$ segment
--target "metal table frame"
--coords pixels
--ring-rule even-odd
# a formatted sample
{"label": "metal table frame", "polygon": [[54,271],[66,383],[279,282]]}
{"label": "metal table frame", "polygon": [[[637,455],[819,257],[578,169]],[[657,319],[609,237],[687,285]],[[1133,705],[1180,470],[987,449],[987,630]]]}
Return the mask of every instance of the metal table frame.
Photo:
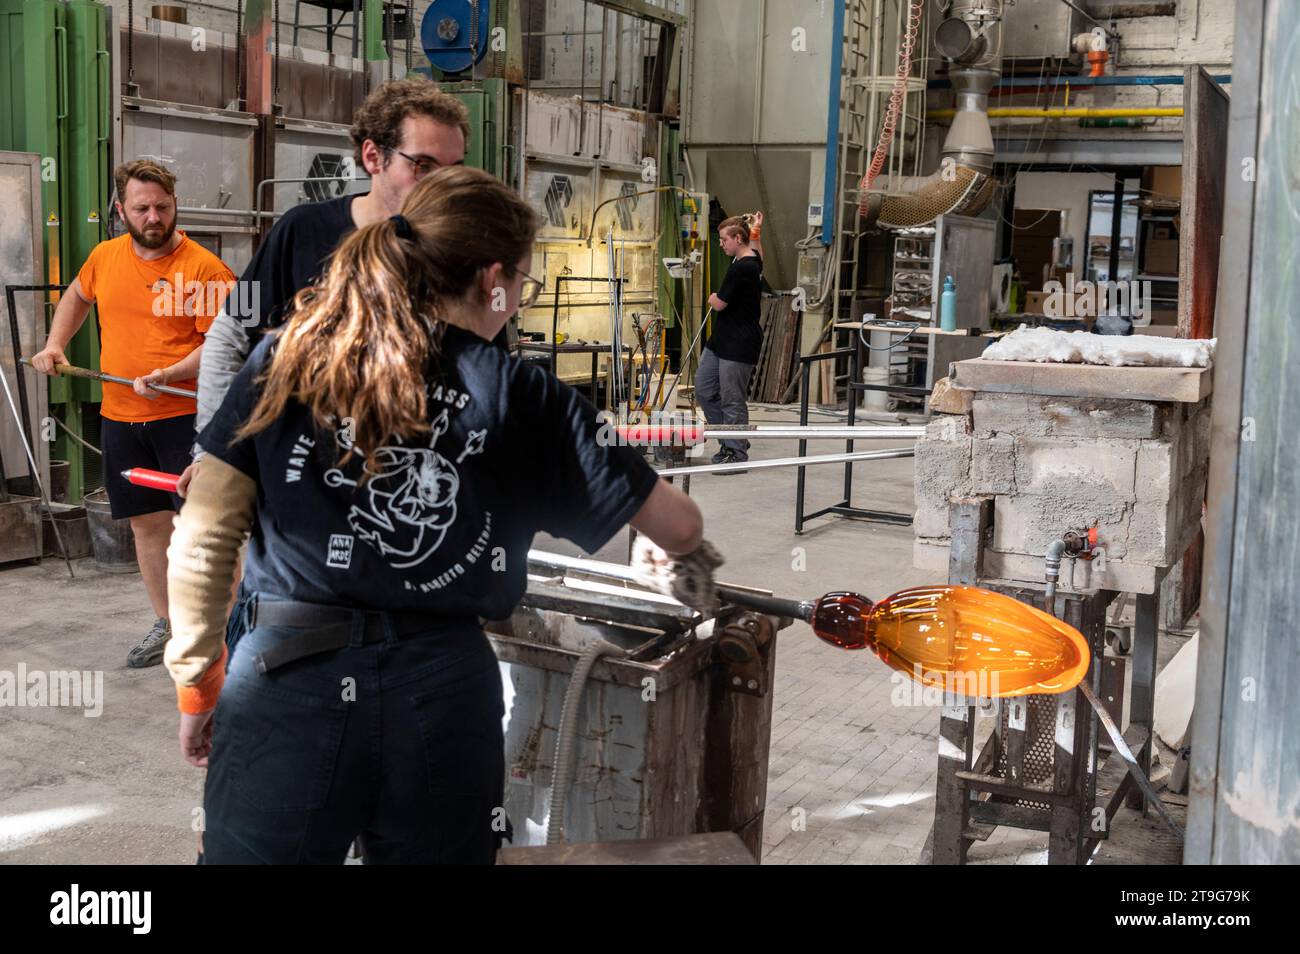
{"label": "metal table frame", "polygon": [[[15,292],[55,292],[64,293],[68,286],[59,284],[16,285],[5,285],[5,295],[8,325],[10,332],[17,388],[22,417],[21,426],[29,445],[34,448],[38,445],[35,438],[34,421],[23,380],[22,365],[23,352],[16,308]],[[0,470],[0,481],[3,481],[3,472]]]}
{"label": "metal table frame", "polygon": [[[599,343],[567,343],[556,346],[551,343],[519,341],[516,346],[516,351],[550,355],[550,368],[552,375],[556,374],[556,357],[560,354],[570,354],[591,353],[591,369],[589,386],[591,403],[599,408],[599,359],[601,354],[612,353],[612,348],[609,344]],[[628,346],[624,346],[624,354],[629,352]]]}
{"label": "metal table frame", "polygon": [[[853,462],[844,462],[843,501],[810,513],[805,511],[805,466],[798,466],[797,471],[795,513],[795,534],[802,534],[805,522],[824,515],[833,514],[852,518],[871,520],[909,527],[913,520],[913,515],[852,506]],[[849,359],[847,426],[854,426],[856,418],[857,391],[877,390],[930,392],[926,389],[893,386],[869,385],[858,382],[859,372],[858,356],[855,348],[844,348],[800,356],[800,426],[808,426],[811,367],[813,363],[845,357]],[[798,456],[802,457],[807,455],[807,440],[799,440]],[[850,439],[845,442],[845,453],[853,452],[854,441]]]}

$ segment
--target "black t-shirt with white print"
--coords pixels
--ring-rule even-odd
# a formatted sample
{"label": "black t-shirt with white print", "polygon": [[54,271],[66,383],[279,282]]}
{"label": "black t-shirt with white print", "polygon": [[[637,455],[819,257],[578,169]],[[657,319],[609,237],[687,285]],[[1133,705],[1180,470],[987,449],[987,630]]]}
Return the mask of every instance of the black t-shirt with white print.
{"label": "black t-shirt with white print", "polygon": [[634,450],[597,440],[602,425],[592,404],[545,369],[513,360],[489,342],[459,328],[447,327],[436,369],[427,379],[430,434],[379,449],[377,472],[362,482],[362,453],[339,465],[350,435],[346,426],[320,433],[305,406],[293,401],[277,421],[249,440],[230,442],[261,394],[260,376],[272,356],[276,336],[268,336],[254,351],[199,441],[207,451],[252,477],[258,484],[256,515],[245,570],[245,587],[273,597],[370,609],[504,619],[520,601],[526,586],[526,554],[538,530],[572,540],[591,553],[600,548],[636,513],[655,485],[657,475]]}

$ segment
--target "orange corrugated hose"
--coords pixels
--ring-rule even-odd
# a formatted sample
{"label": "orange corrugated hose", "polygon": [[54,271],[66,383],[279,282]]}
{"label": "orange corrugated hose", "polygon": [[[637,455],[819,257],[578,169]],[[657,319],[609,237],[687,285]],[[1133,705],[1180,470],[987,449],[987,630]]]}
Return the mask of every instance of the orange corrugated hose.
{"label": "orange corrugated hose", "polygon": [[860,184],[859,210],[864,213],[866,208],[866,194],[883,168],[894,136],[897,123],[906,94],[907,81],[910,74],[911,58],[920,30],[920,25],[924,7],[924,0],[916,0],[909,7],[905,31],[900,43],[897,73],[884,119],[880,136],[871,163]]}

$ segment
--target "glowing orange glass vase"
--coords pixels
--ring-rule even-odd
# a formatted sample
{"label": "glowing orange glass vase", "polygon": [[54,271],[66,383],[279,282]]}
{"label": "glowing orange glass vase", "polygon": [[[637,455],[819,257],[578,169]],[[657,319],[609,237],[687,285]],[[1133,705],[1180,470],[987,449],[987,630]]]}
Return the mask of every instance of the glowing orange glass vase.
{"label": "glowing orange glass vase", "polygon": [[936,585],[904,589],[874,604],[856,593],[829,593],[816,601],[809,620],[816,635],[841,649],[870,649],[887,664],[925,684],[970,695],[1006,697],[1042,693],[1060,693],[1072,689],[1083,679],[1091,663],[1088,643],[1076,629],[1050,615],[1010,597],[973,587]]}

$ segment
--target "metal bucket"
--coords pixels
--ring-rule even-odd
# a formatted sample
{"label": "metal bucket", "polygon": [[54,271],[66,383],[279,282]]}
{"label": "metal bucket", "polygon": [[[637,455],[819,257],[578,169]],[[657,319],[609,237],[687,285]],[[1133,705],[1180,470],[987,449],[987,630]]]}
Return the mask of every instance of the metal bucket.
{"label": "metal bucket", "polygon": [[[888,411],[889,396],[888,392],[881,390],[867,390],[865,394],[864,404],[867,409],[873,411]],[[890,369],[886,367],[868,367],[863,369],[863,383],[874,385],[888,385],[890,381]]]}
{"label": "metal bucket", "polygon": [[112,573],[129,573],[138,571],[132,531],[128,520],[116,520],[112,518],[106,490],[101,489],[85,496],[83,503],[86,511],[95,563],[100,570]]}
{"label": "metal bucket", "polygon": [[70,461],[51,459],[49,463],[49,500],[54,503],[67,503],[67,497],[69,485],[70,469]]}
{"label": "metal bucket", "polygon": [[[60,539],[67,550],[68,559],[78,559],[92,555],[93,551],[90,530],[85,508],[59,503],[51,503],[49,512],[42,514],[42,520],[44,544],[44,556],[62,558],[64,554],[60,548]],[[56,520],[58,525],[57,534],[53,525]]]}
{"label": "metal bucket", "polygon": [[11,495],[0,504],[0,563],[22,560],[38,560],[42,549],[41,532],[40,499],[35,497]]}

